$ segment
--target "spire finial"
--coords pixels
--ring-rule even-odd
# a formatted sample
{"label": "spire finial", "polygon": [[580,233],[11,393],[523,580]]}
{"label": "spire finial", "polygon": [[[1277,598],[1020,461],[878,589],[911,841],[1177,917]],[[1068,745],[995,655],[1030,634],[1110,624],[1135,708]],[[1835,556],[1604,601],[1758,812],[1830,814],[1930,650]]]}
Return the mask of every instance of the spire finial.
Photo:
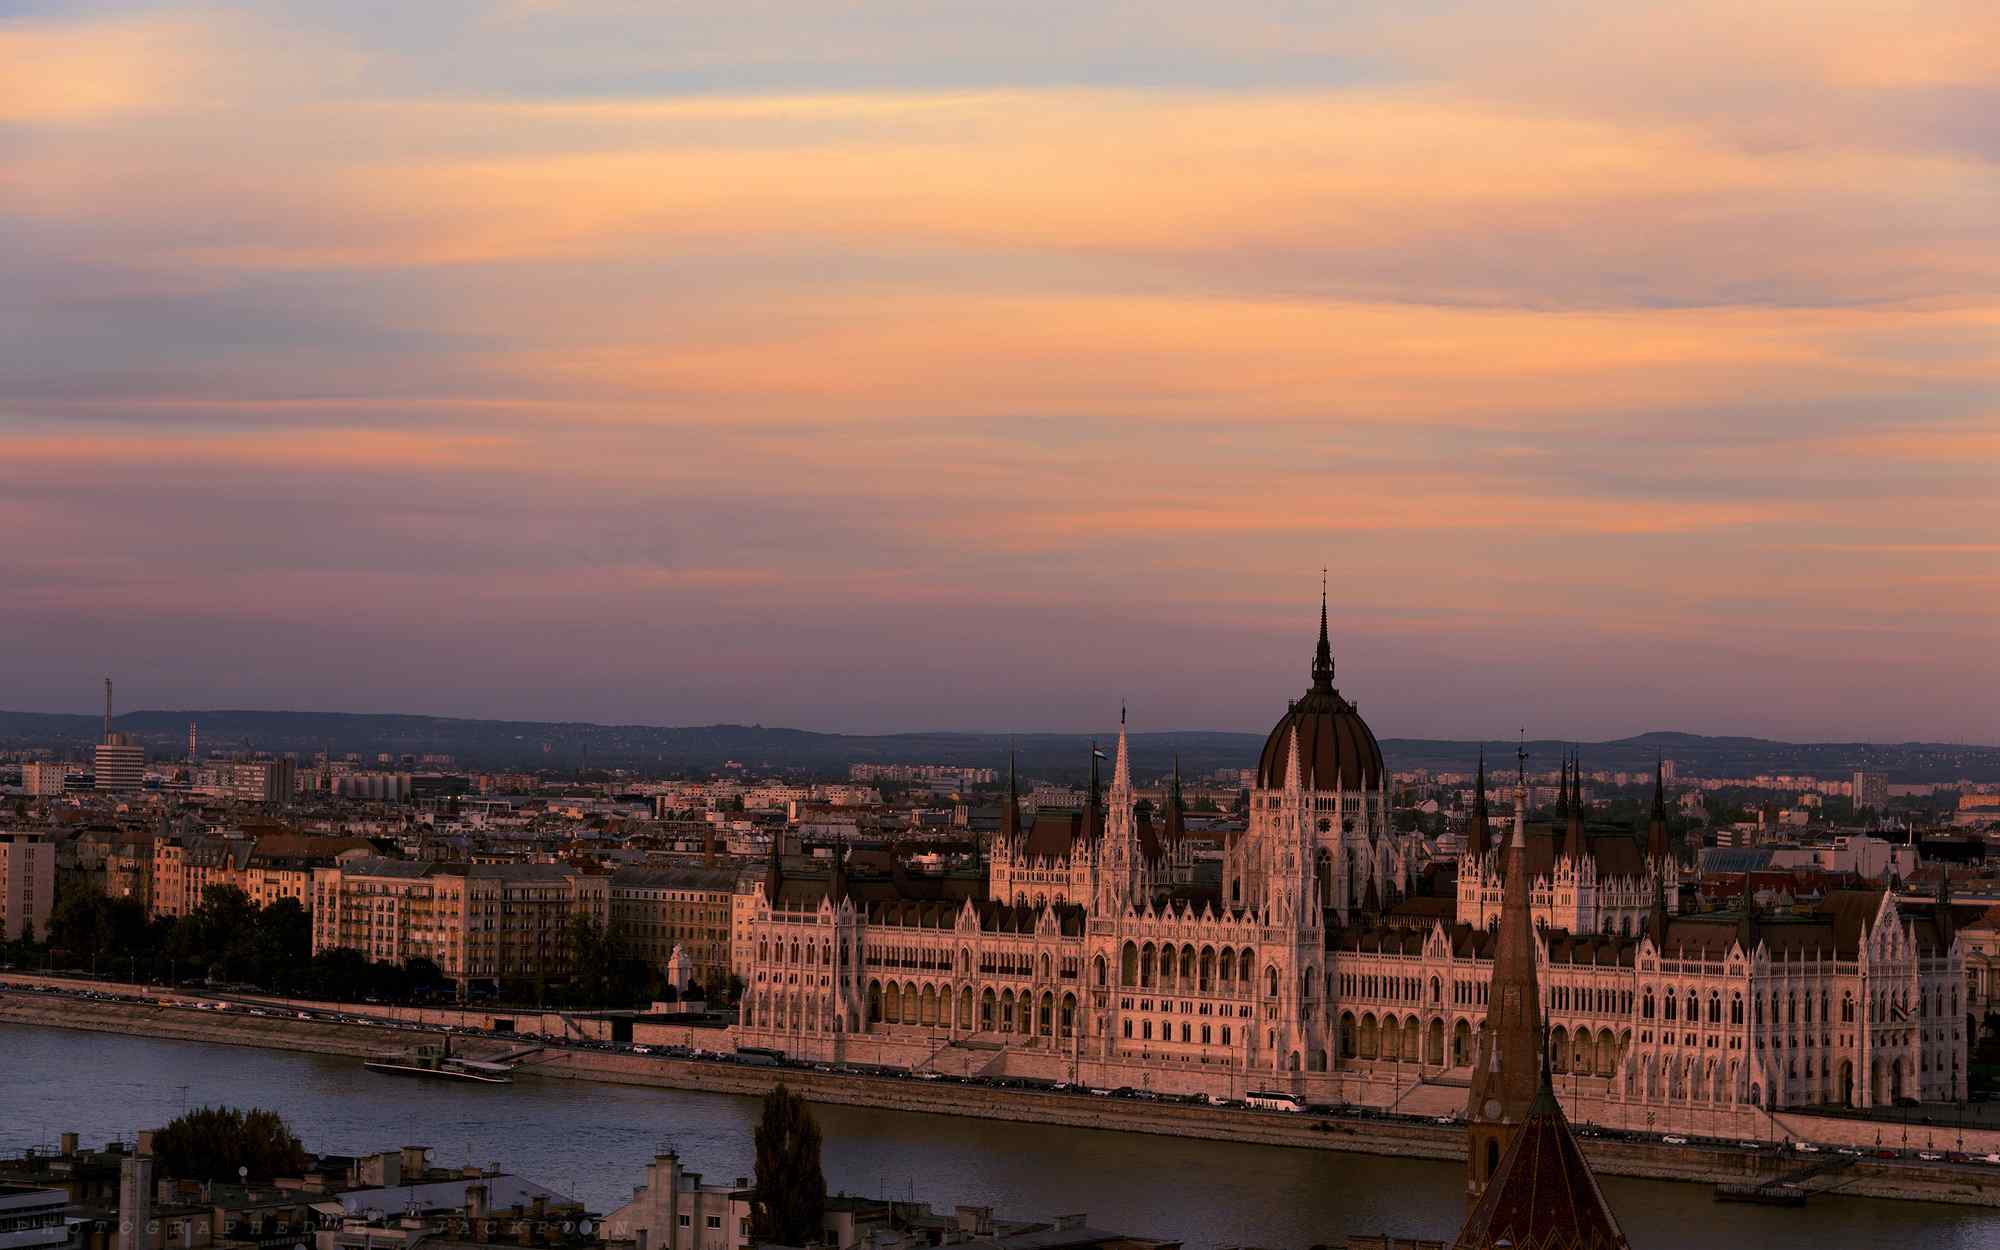
{"label": "spire finial", "polygon": [[1322,607],[1320,629],[1312,674],[1315,687],[1331,688],[1335,673],[1335,667],[1330,645],[1326,572],[1324,567],[1322,573]]}

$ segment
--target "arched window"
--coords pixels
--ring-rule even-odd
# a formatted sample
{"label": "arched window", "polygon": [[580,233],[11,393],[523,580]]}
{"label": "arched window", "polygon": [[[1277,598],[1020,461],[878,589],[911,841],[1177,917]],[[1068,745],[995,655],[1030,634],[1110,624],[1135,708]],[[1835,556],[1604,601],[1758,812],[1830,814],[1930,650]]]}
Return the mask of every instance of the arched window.
{"label": "arched window", "polygon": [[1730,1013],[1730,1024],[1735,1025],[1740,1025],[1744,1023],[1743,1012],[1743,1003],[1741,994],[1739,992],[1732,995]]}
{"label": "arched window", "polygon": [[1653,990],[1649,987],[1645,991],[1642,999],[1641,1010],[1642,1019],[1650,1020],[1655,1017],[1655,1002]]}
{"label": "arched window", "polygon": [[1275,966],[1269,966],[1267,970],[1266,980],[1267,984],[1266,993],[1267,997],[1276,998],[1278,991],[1278,974]]}
{"label": "arched window", "polygon": [[1845,1024],[1852,1024],[1854,1020],[1854,1001],[1851,991],[1844,992],[1841,1007],[1841,1022]]}
{"label": "arched window", "polygon": [[1106,984],[1106,962],[1101,954],[1095,958],[1093,967],[1095,984],[1101,988]]}

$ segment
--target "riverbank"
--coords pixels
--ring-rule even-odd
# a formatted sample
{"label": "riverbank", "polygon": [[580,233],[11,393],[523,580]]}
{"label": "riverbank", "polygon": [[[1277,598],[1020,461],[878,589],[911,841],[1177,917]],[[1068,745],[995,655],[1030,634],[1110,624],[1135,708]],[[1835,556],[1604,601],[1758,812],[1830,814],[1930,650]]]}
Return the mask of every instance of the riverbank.
{"label": "riverbank", "polygon": [[[527,1056],[518,1071],[521,1076],[759,1096],[781,1079],[813,1101],[898,1111],[1406,1158],[1460,1161],[1465,1149],[1462,1129],[1422,1123],[1231,1111],[1196,1106],[836,1073],[556,1047]],[[420,1035],[377,1023],[216,1012],[18,992],[0,993],[0,1021],[54,1027],[362,1058],[406,1048]],[[1593,1165],[1605,1174],[1704,1184],[1766,1180],[1799,1168],[1801,1161],[1788,1153],[1670,1146],[1646,1142],[1591,1140],[1585,1144]],[[1863,1159],[1827,1183],[1845,1195],[2000,1207],[2000,1170]]]}

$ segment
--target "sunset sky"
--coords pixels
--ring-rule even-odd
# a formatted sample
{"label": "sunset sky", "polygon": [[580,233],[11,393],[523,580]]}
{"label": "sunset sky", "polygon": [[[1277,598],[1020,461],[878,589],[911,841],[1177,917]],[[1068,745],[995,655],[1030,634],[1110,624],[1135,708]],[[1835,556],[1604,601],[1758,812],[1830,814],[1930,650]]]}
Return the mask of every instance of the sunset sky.
{"label": "sunset sky", "polygon": [[1136,729],[1265,729],[1306,684],[1324,564],[1342,685],[1380,735],[1607,737],[1658,729],[1817,739],[2000,739],[2000,6],[1989,0],[1690,0],[1682,4],[729,0],[139,5],[47,1],[0,6],[0,708],[90,712],[109,672],[125,707],[278,707],[682,724],[726,720],[838,730],[1103,728],[1128,699]]}

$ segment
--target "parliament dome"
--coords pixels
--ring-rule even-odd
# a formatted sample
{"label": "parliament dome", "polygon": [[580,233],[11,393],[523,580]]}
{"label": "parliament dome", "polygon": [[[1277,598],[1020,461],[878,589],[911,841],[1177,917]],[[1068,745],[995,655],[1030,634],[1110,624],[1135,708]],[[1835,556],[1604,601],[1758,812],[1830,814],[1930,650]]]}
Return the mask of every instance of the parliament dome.
{"label": "parliament dome", "polygon": [[1264,789],[1283,789],[1287,783],[1291,736],[1296,730],[1303,777],[1300,788],[1309,791],[1372,790],[1381,785],[1385,773],[1382,753],[1376,738],[1353,704],[1343,698],[1334,686],[1334,667],[1327,627],[1326,608],[1323,601],[1320,636],[1312,671],[1312,686],[1303,697],[1293,702],[1268,736],[1259,761],[1257,787]]}

